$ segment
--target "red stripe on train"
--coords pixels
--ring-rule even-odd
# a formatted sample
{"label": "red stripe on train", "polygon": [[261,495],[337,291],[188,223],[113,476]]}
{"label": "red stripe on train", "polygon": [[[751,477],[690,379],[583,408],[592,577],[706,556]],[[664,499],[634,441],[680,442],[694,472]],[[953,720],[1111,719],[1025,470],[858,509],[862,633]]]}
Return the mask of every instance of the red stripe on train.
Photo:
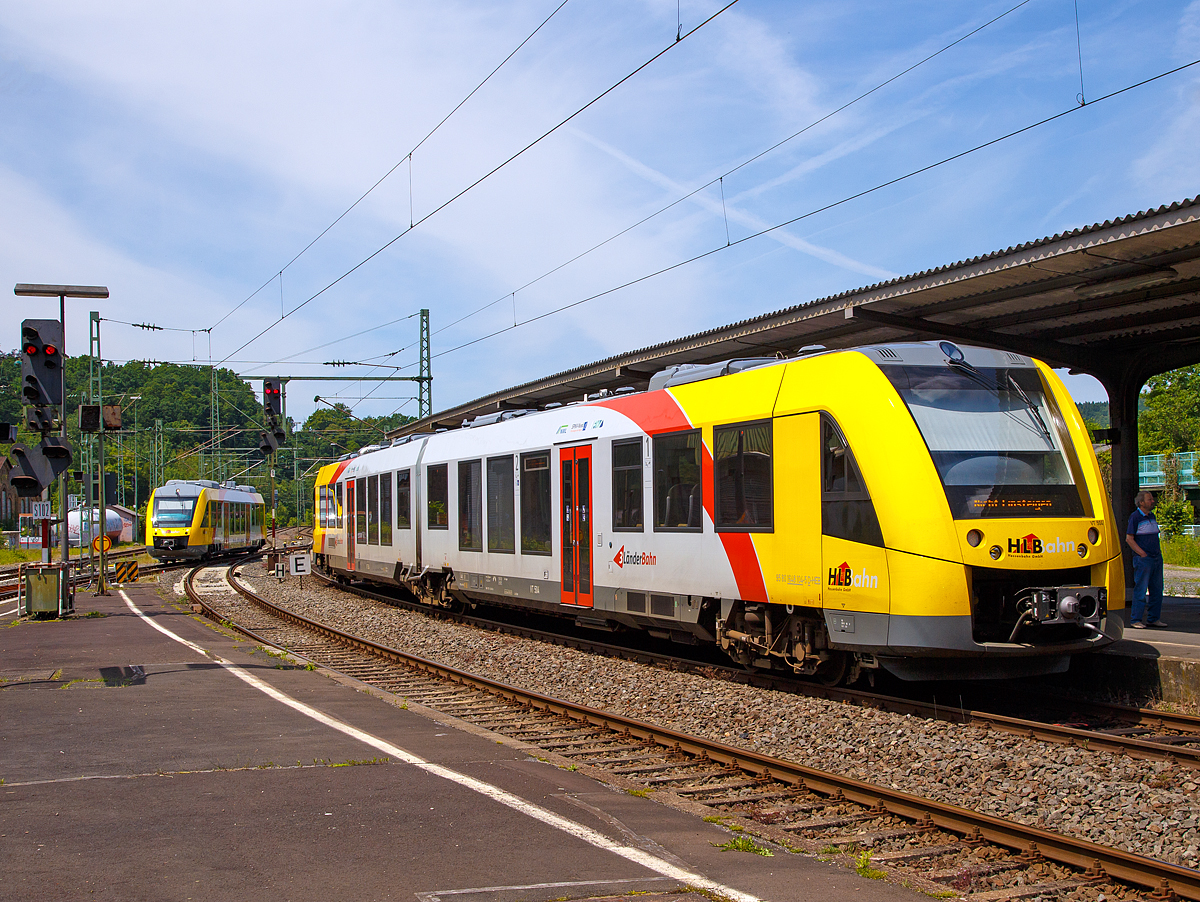
{"label": "red stripe on train", "polygon": [[[628,417],[650,436],[692,427],[691,423],[674,398],[665,390],[623,398],[609,399],[596,402],[596,406],[605,407]],[[766,602],[768,597],[764,579],[751,536],[746,533],[718,533],[735,577],[740,598],[747,601]],[[711,522],[715,522],[713,488],[713,462],[711,453],[707,446],[702,446],[702,491],[703,505]]]}

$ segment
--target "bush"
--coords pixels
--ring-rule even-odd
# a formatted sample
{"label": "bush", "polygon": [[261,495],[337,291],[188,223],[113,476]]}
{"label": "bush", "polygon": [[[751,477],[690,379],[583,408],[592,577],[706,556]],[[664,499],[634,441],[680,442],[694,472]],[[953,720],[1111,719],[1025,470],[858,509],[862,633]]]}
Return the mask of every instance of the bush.
{"label": "bush", "polygon": [[1157,505],[1155,516],[1165,537],[1169,538],[1179,536],[1183,533],[1183,527],[1194,522],[1195,518],[1195,513],[1191,503],[1185,500],[1164,501]]}

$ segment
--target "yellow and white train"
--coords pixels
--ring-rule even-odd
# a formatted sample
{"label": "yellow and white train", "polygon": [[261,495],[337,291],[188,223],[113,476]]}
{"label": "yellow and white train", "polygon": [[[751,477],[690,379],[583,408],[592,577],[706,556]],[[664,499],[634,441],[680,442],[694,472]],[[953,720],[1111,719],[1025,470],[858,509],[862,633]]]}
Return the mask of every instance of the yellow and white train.
{"label": "yellow and white train", "polygon": [[146,536],[148,553],[160,560],[205,558],[229,552],[255,550],[265,544],[265,506],[263,498],[253,487],[205,480],[169,480],[153,492],[149,503]]}
{"label": "yellow and white train", "polygon": [[906,679],[1007,677],[1065,671],[1071,655],[1101,647],[1120,637],[1124,589],[1120,539],[1086,428],[1060,380],[1046,365],[1014,353],[921,341],[823,352],[786,360],[758,359],[671,368],[655,376],[646,392],[626,391],[546,411],[511,411],[478,418],[461,429],[400,439],[322,468],[317,481],[314,545],[318,566],[337,577],[402,585],[432,605],[491,604],[553,612],[600,629],[640,629],[682,642],[715,643],[746,666],[783,669],[838,683],[880,666]]}

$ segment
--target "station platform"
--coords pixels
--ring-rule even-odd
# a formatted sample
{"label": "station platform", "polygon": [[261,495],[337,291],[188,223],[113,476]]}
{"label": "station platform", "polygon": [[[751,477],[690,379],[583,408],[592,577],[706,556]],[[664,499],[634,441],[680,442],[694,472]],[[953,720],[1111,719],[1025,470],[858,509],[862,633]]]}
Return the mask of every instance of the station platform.
{"label": "station platform", "polygon": [[1071,688],[1091,694],[1099,692],[1112,698],[1138,704],[1165,703],[1181,711],[1200,714],[1200,596],[1165,596],[1161,616],[1165,629],[1130,629],[1129,606],[1124,611],[1125,634],[1123,638],[1098,652],[1076,657],[1072,662],[1070,672],[1061,679]]}
{"label": "station platform", "polygon": [[60,621],[15,621],[9,603],[0,612],[0,841],[6,853],[0,900],[109,899],[242,900],[246,898],[505,902],[584,898],[674,900],[690,885],[716,898],[753,902],[855,898],[868,902],[916,899],[913,891],[858,876],[851,870],[778,849],[771,858],[719,849],[733,834],[698,817],[538,760],[521,744],[413,707],[357,683],[293,665],[194,615],[150,586],[133,586],[104,597],[77,595],[75,617]]}

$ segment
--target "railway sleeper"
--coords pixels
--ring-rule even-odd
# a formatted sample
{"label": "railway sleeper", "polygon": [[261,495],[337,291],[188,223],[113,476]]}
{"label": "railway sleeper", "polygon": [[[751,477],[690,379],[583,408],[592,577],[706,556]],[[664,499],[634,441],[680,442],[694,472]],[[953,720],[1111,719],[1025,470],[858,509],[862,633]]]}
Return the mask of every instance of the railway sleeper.
{"label": "railway sleeper", "polygon": [[1061,892],[1071,891],[1087,884],[1072,880],[1064,880],[1047,883],[1021,886],[1015,886],[1001,889],[968,894],[962,898],[967,902],[1005,902]]}
{"label": "railway sleeper", "polygon": [[841,827],[876,819],[879,815],[872,812],[861,812],[863,813],[844,815],[839,817],[816,819],[780,825],[781,829],[791,832],[812,831],[826,830],[837,827]]}
{"label": "railway sleeper", "polygon": [[843,847],[848,851],[871,850],[872,860],[881,860],[894,855],[899,855],[901,859],[910,854],[916,859],[941,856],[953,852],[960,855],[969,850],[969,846],[957,841],[952,844],[932,844],[908,846],[898,849],[880,849],[881,846],[924,836],[925,830],[908,826],[892,827],[882,827],[875,829],[861,830],[857,832],[840,834],[828,839],[827,844]]}
{"label": "railway sleeper", "polygon": [[[901,864],[911,861],[917,861],[954,854],[959,855],[963,854],[967,847],[960,843],[928,845],[890,851],[871,853],[871,862],[882,864]],[[868,840],[862,839],[836,837],[829,842],[835,845],[847,845],[856,841],[862,847]],[[887,839],[898,839],[913,835],[913,831],[888,831]],[[886,835],[881,833],[864,835],[871,838]],[[890,833],[903,834],[894,836]]]}

